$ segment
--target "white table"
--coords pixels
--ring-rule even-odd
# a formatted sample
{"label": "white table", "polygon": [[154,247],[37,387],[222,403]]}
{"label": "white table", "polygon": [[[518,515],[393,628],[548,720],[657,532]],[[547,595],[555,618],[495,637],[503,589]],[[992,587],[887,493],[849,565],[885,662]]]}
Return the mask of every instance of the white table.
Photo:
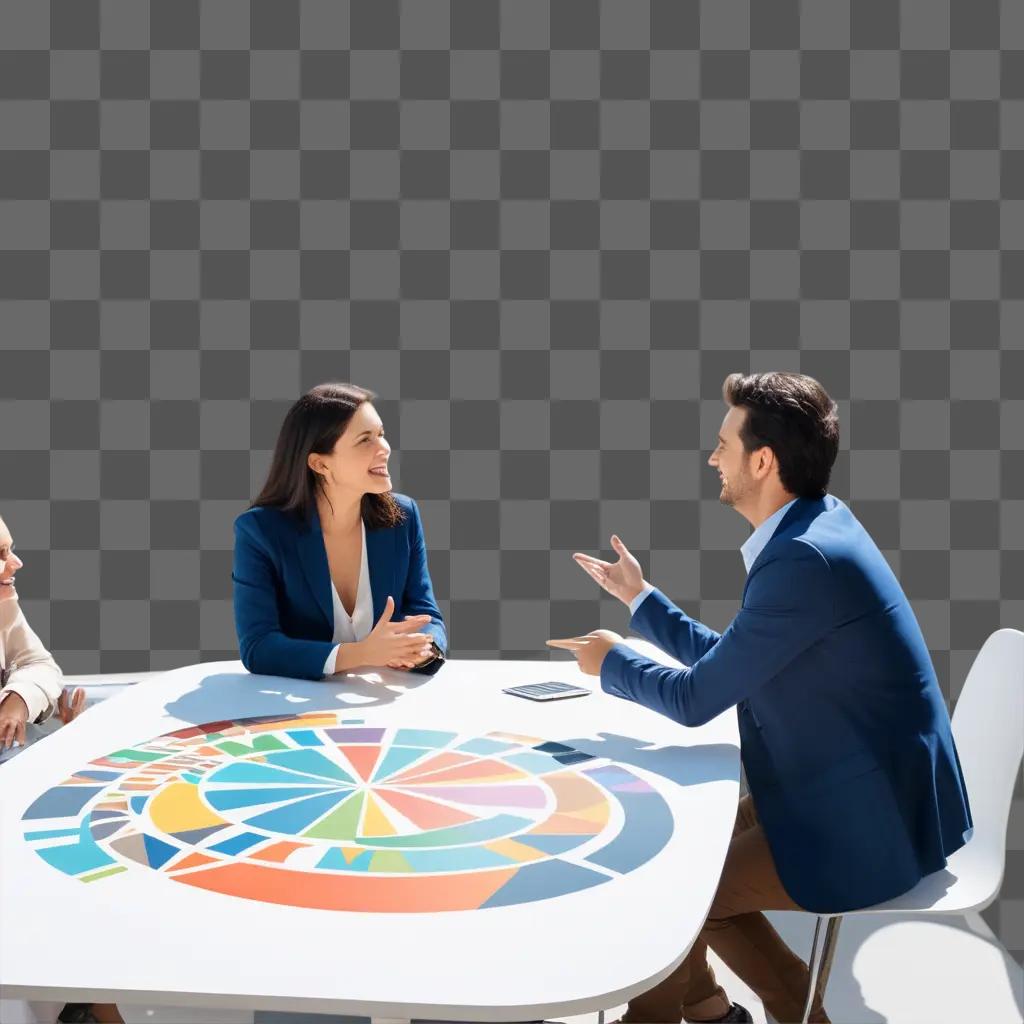
{"label": "white table", "polygon": [[[7,998],[143,1003],[358,1014],[384,1019],[511,1021],[576,1014],[620,1004],[663,978],[690,948],[707,914],[731,834],[739,791],[738,735],[733,711],[698,729],[687,729],[638,706],[604,694],[570,662],[450,661],[433,677],[382,670],[322,684],[247,674],[233,661],[174,670],[109,699],[0,768],[0,994]],[[587,697],[539,704],[501,693],[503,686],[549,678],[583,682],[596,692]],[[204,723],[256,717],[278,719],[259,726],[225,726],[147,745],[146,741]],[[640,650],[672,663],[648,643],[631,640]],[[308,715],[302,725],[281,718]],[[562,746],[535,750],[545,740]]]}

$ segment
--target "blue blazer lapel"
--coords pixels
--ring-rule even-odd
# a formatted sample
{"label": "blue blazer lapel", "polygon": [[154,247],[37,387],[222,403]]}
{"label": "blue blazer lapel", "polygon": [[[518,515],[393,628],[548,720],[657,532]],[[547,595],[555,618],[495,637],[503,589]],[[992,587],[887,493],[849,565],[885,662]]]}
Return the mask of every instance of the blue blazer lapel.
{"label": "blue blazer lapel", "polygon": [[319,608],[325,619],[329,623],[333,636],[334,622],[333,602],[331,592],[332,586],[328,562],[318,515],[314,512],[306,524],[305,528],[299,530],[297,542],[300,564]]}
{"label": "blue blazer lapel", "polygon": [[372,595],[373,613],[373,621],[375,625],[383,612],[385,603],[389,594],[394,598],[396,614],[400,610],[402,594],[394,593],[395,544],[398,531],[394,529],[366,529],[366,554],[369,564],[369,572]]}

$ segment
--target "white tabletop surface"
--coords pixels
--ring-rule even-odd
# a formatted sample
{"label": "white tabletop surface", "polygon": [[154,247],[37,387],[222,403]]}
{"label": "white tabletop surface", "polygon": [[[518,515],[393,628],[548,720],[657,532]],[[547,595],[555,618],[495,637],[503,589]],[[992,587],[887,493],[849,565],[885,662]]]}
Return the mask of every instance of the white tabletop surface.
{"label": "white tabletop surface", "polygon": [[[731,834],[739,791],[739,748],[733,710],[700,728],[688,729],[636,705],[601,693],[597,679],[581,675],[574,662],[451,661],[433,677],[383,670],[317,683],[246,674],[237,661],[190,666],[146,681],[102,703],[0,767],[0,990],[4,997],[141,1002],[482,1021],[510,1021],[579,1013],[621,1003],[664,977],[688,951],[708,911]],[[251,899],[172,881],[168,875],[128,859],[116,874],[86,883],[46,862],[38,849],[58,840],[26,840],[26,832],[55,827],[55,821],[22,819],[35,800],[99,757],[187,727],[227,719],[306,714],[331,711],[366,728],[429,730],[458,734],[450,746],[498,732],[563,744],[595,759],[554,769],[606,782],[617,777],[599,770],[611,761],[626,769],[620,795],[609,794],[610,816],[602,834],[544,867],[549,873],[593,871],[598,884],[539,900],[529,887],[484,909],[408,912],[315,909]],[[538,704],[502,693],[502,686],[551,679],[574,681],[595,690],[589,697]],[[636,791],[669,822],[663,839],[625,834],[647,818],[634,814]],[[672,661],[644,641],[630,642],[668,665]],[[528,864],[521,878],[540,878]],[[498,813],[482,809],[480,821]]]}

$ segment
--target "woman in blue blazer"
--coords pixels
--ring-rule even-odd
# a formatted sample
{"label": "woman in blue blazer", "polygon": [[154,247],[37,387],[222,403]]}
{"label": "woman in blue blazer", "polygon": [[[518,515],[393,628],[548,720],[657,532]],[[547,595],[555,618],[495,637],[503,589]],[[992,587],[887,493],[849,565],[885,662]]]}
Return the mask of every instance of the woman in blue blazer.
{"label": "woman in blue blazer", "polygon": [[316,679],[360,666],[381,666],[432,674],[442,665],[448,640],[430,580],[423,529],[416,502],[393,492],[387,465],[391,450],[373,402],[376,394],[350,384],[324,384],[311,389],[291,407],[282,425],[266,482],[250,508],[236,519],[233,573],[234,612],[242,664],[252,673]]}

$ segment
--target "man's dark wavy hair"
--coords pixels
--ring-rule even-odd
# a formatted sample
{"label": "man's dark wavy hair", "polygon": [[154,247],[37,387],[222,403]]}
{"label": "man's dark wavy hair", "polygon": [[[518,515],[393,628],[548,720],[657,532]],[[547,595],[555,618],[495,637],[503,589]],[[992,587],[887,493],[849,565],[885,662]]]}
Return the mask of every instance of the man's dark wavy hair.
{"label": "man's dark wavy hair", "polygon": [[723,382],[723,398],[729,405],[748,410],[740,435],[746,452],[750,453],[762,447],[770,447],[778,462],[780,481],[787,491],[800,497],[816,499],[825,495],[839,446],[839,424],[836,404],[817,380],[809,376],[790,372],[767,372],[747,375],[732,373]]}

